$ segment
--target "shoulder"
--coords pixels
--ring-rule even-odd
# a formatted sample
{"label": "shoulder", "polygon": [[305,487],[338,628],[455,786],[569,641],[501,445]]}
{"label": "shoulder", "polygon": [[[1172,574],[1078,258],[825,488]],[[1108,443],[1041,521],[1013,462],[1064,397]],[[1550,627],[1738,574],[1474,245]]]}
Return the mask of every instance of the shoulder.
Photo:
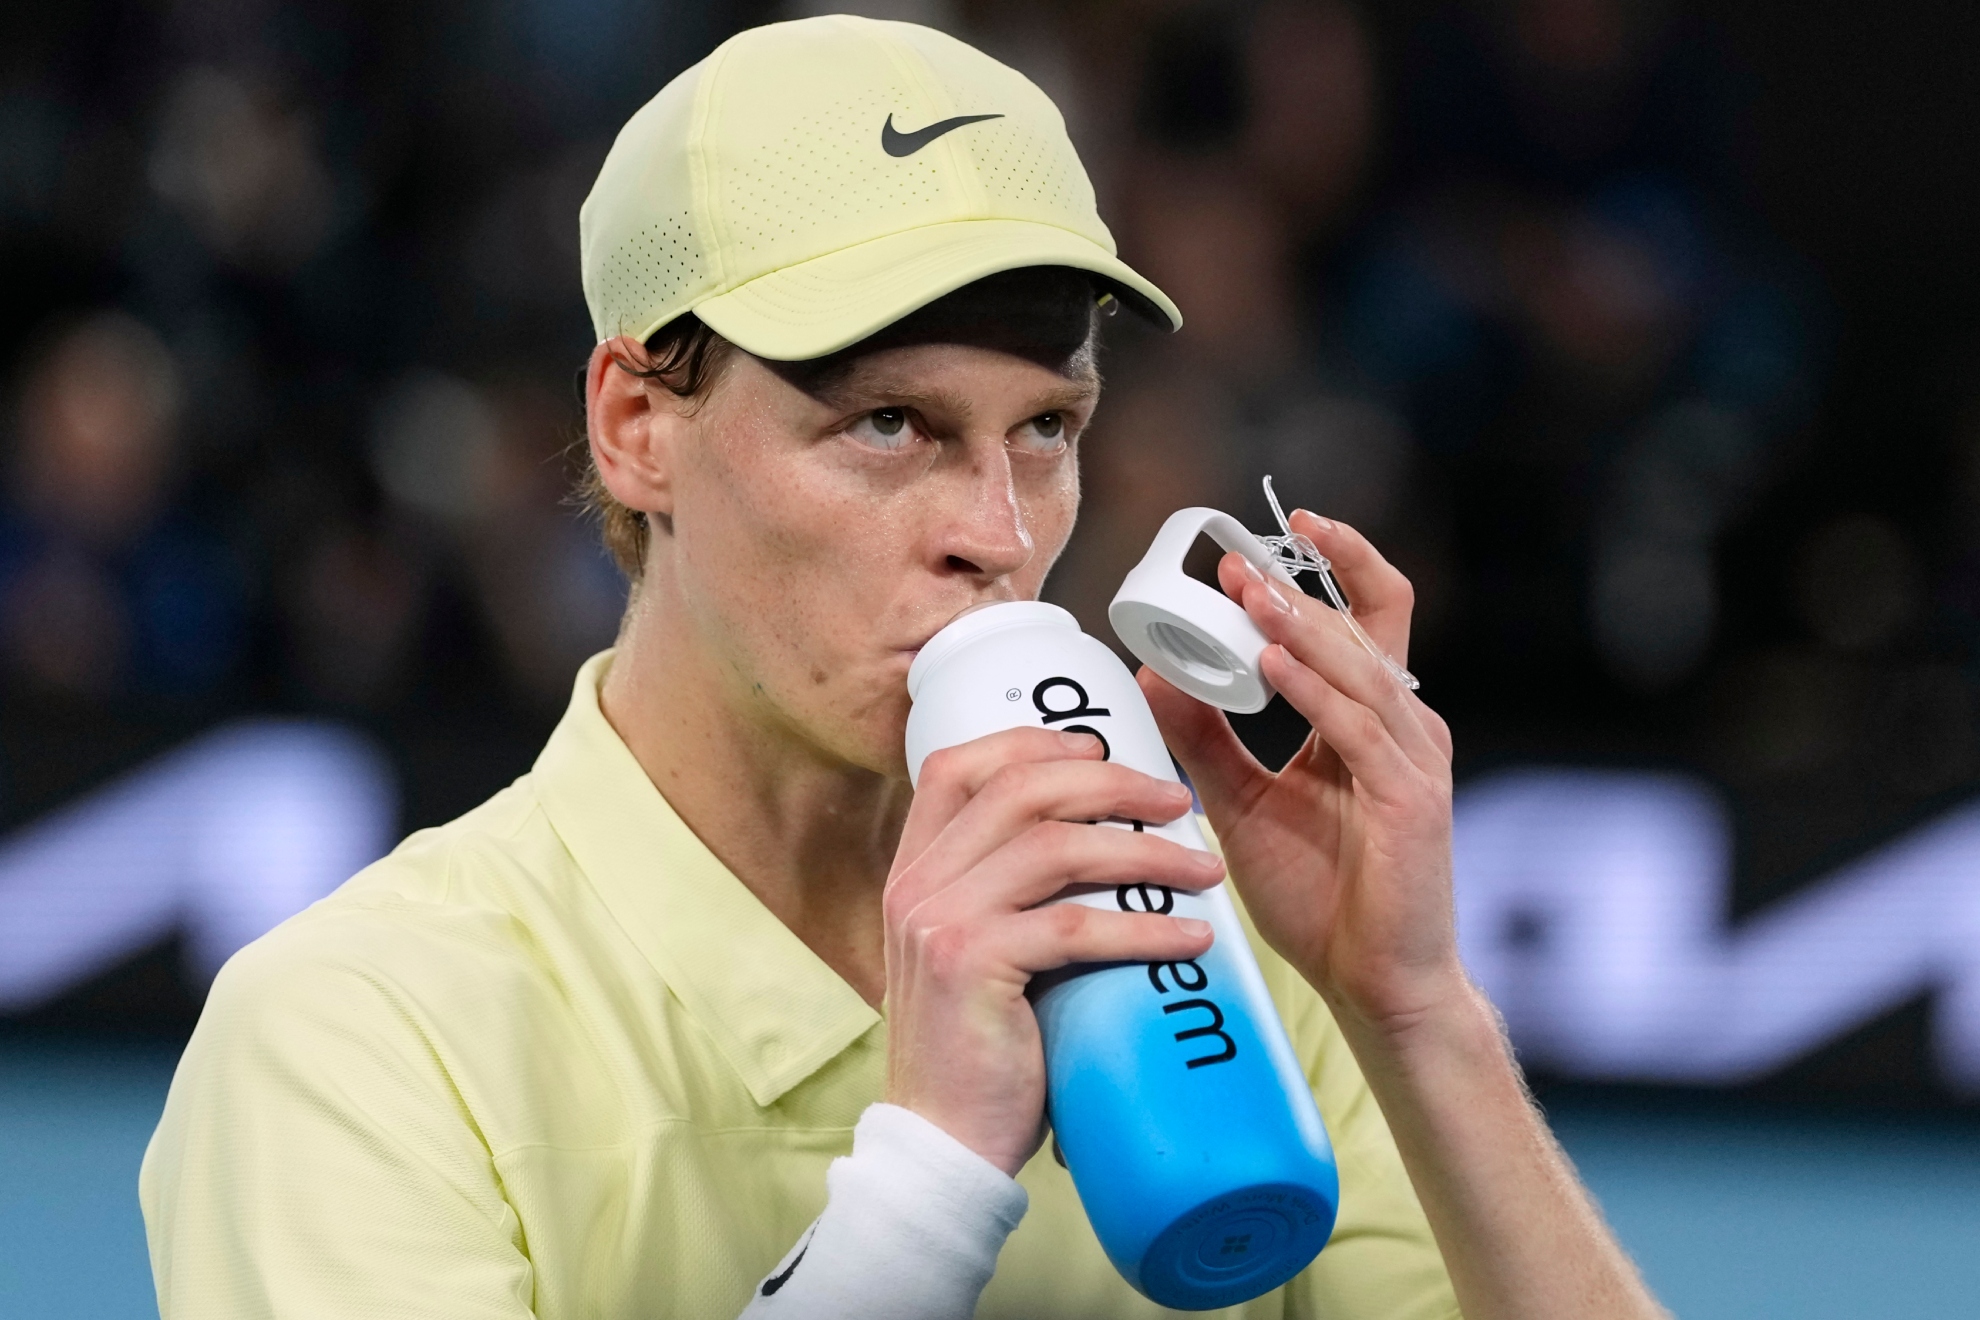
{"label": "shoulder", "polygon": [[557,926],[578,920],[562,891],[582,882],[523,781],[454,822],[415,834],[335,892],[238,952],[222,969],[210,992],[186,1065],[233,1077],[233,1085],[346,1089],[332,1074],[373,1079],[380,1087],[430,1092],[479,1112],[512,1109],[493,1098],[514,1096],[519,1078],[582,1075],[572,1056],[587,1049],[587,1037],[572,1011],[568,980],[575,970],[546,952],[563,944]]}
{"label": "shoulder", "polygon": [[[325,899],[237,953],[221,970],[181,1061],[140,1172],[139,1186],[165,1315],[378,1312],[442,1286],[493,1314],[482,1298],[509,1298],[529,1270],[495,1160],[516,1138],[515,1106],[503,1101],[504,1071],[531,1057],[518,1028],[558,999],[512,912],[468,885],[449,885],[446,872],[504,833],[480,812],[412,840]],[[561,1059],[538,1062],[535,1073],[557,1076],[579,1043],[572,1040]],[[571,1040],[555,1028],[537,1035]]]}
{"label": "shoulder", "polygon": [[470,811],[445,824],[415,831],[383,858],[367,867],[301,917],[339,910],[417,906],[467,908],[502,902],[505,881],[550,871],[569,862],[546,819],[531,776],[526,775]]}
{"label": "shoulder", "polygon": [[236,1007],[253,1010],[299,998],[314,1004],[327,981],[370,987],[375,995],[441,993],[465,973],[474,981],[526,972],[528,948],[514,904],[506,900],[518,885],[545,879],[544,858],[531,858],[531,834],[541,815],[521,781],[468,814],[443,826],[419,831],[329,895],[242,949],[222,969],[209,999],[208,1012]]}

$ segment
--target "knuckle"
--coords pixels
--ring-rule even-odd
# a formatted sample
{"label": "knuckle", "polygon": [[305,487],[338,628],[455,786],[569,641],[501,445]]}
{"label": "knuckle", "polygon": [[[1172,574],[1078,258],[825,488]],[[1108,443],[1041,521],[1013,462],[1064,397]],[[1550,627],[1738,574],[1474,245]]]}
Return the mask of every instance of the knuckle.
{"label": "knuckle", "polygon": [[953,979],[965,971],[971,959],[972,943],[968,929],[950,922],[923,927],[915,932],[915,943],[921,961],[926,968],[941,979]]}
{"label": "knuckle", "polygon": [[905,931],[914,923],[921,900],[919,893],[918,872],[910,870],[897,877],[882,890],[882,917],[888,928]]}
{"label": "knuckle", "polygon": [[928,916],[923,905],[903,906],[896,923],[896,928],[905,943],[919,950],[938,926]]}
{"label": "knuckle", "polygon": [[1089,928],[1092,916],[1091,910],[1078,903],[1058,903],[1047,909],[1047,925],[1052,937],[1061,942],[1070,942],[1078,939]]}
{"label": "knuckle", "polygon": [[936,750],[928,755],[923,762],[921,779],[925,783],[931,780],[937,783],[945,784],[965,779],[969,759],[962,746],[952,746]]}
{"label": "knuckle", "polygon": [[1037,773],[1033,766],[1022,764],[1006,764],[996,769],[985,779],[982,792],[993,799],[1008,800],[1019,798],[1026,793]]}

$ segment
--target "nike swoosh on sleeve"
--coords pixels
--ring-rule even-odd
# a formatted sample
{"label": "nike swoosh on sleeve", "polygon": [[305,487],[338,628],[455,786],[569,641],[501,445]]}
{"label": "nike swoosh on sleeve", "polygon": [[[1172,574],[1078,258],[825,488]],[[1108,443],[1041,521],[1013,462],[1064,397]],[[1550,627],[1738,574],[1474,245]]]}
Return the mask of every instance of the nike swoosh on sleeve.
{"label": "nike swoosh on sleeve", "polygon": [[999,113],[954,117],[936,122],[916,131],[904,133],[894,129],[890,113],[882,129],[881,140],[883,150],[889,155],[897,158],[912,155],[942,135],[968,124],[1005,117]]}
{"label": "nike swoosh on sleeve", "polygon": [[768,1297],[774,1295],[787,1283],[808,1251],[811,1239],[816,1233],[817,1225],[815,1221],[807,1231],[802,1247],[787,1267],[777,1274],[764,1280],[760,1288],[761,1296]]}

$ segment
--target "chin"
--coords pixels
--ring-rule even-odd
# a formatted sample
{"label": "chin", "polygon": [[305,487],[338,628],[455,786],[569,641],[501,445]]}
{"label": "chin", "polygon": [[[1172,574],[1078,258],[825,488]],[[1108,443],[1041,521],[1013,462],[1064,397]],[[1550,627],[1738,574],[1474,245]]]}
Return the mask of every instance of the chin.
{"label": "chin", "polygon": [[906,662],[898,666],[888,663],[861,679],[835,685],[820,693],[824,704],[813,708],[818,718],[813,727],[824,736],[817,740],[843,761],[891,779],[907,779],[905,736],[910,703],[905,688]]}
{"label": "chin", "polygon": [[898,715],[876,721],[861,728],[859,738],[862,748],[861,765],[891,779],[907,780],[908,776],[905,744],[906,704],[904,700]]}
{"label": "chin", "polygon": [[905,752],[904,737],[888,737],[883,733],[855,728],[834,750],[839,758],[851,765],[885,779],[905,782],[909,779]]}

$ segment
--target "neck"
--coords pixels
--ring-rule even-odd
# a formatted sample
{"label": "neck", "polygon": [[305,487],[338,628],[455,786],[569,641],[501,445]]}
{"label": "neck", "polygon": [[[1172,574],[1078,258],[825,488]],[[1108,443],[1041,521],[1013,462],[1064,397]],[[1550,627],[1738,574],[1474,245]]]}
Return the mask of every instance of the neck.
{"label": "neck", "polygon": [[734,676],[721,673],[687,631],[682,610],[671,608],[659,583],[637,592],[600,695],[604,715],[678,815],[761,902],[870,1003],[878,1007],[885,986],[881,898],[912,792],[907,784],[830,756],[799,738],[767,708],[756,708],[733,690]]}

